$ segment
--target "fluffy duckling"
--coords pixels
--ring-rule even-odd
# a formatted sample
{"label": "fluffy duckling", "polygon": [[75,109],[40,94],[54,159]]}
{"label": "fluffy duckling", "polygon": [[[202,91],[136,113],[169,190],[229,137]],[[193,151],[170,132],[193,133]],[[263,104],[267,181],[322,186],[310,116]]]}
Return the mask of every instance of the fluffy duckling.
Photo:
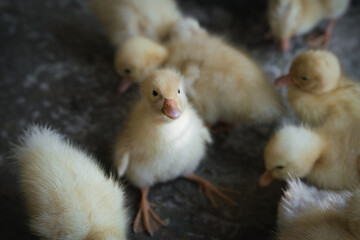
{"label": "fluffy duckling", "polygon": [[152,235],[153,230],[150,224],[149,214],[153,219],[162,224],[161,220],[151,208],[147,200],[147,196],[150,187],[157,183],[164,182],[180,177],[185,177],[201,184],[207,197],[216,206],[212,193],[234,204],[232,200],[220,191],[224,188],[216,187],[193,174],[206,152],[206,144],[212,141],[209,133],[202,121],[187,100],[184,89],[182,78],[177,72],[169,69],[155,70],[142,84],[141,89],[142,98],[137,104],[131,113],[123,131],[118,137],[115,144],[114,162],[120,176],[124,175],[132,184],[141,189],[142,198],[139,211],[134,222],[133,228],[136,233],[140,230],[141,218],[146,231]]}
{"label": "fluffy duckling", "polygon": [[360,84],[346,77],[342,72],[339,61],[335,55],[329,51],[319,50],[309,50],[302,53],[294,59],[291,65],[290,70],[288,75],[278,78],[275,82],[275,86],[289,86],[288,99],[292,108],[297,116],[305,123],[314,126],[322,125],[326,121],[335,120],[333,121],[341,120],[343,121],[349,118],[360,118]]}
{"label": "fluffy duckling", "polygon": [[124,93],[133,83],[140,84],[152,71],[163,63],[168,56],[168,52],[163,46],[152,40],[148,38],[140,36],[135,36],[137,37],[130,38],[124,41],[124,42],[118,49],[115,58],[115,68],[118,74],[122,76],[122,82],[119,86],[119,92]]}
{"label": "fluffy duckling", "polygon": [[[340,192],[324,191],[318,190],[314,187],[310,187],[298,180],[291,179],[288,183],[288,188],[281,200],[279,205],[278,220],[278,234],[277,239],[282,240],[320,240],[327,239],[332,240],[340,239],[353,240],[360,239],[359,228],[359,223],[360,211],[359,206],[360,202],[359,193],[359,189],[353,192],[345,191]],[[348,226],[354,226],[354,228]]]}
{"label": "fluffy duckling", "polygon": [[171,29],[181,17],[181,14],[174,0],[89,0],[92,9],[106,29],[112,44],[117,47],[123,43],[128,38],[136,36],[146,36],[156,41],[162,41],[167,38]]}
{"label": "fluffy duckling", "polygon": [[[141,69],[141,64],[146,64],[146,59],[141,59],[139,63],[136,63],[136,54],[142,49],[137,49],[137,45],[127,45],[120,47],[129,38],[140,36],[145,36],[155,41],[165,41],[169,36],[170,32],[174,26],[181,18],[181,14],[174,0],[90,0],[91,7],[99,19],[105,27],[109,36],[111,43],[117,48],[116,52],[116,56],[122,55],[123,48],[130,48],[129,51],[137,51],[132,54],[124,54],[125,62],[129,61],[128,65],[137,64],[137,69]],[[133,72],[131,74],[129,68],[120,69],[116,68],[117,72],[121,76],[121,81],[118,87],[118,91],[121,93],[125,92],[132,84],[132,80],[131,75],[137,74]],[[115,67],[118,60],[123,61],[116,57],[115,62]]]}
{"label": "fluffy duckling", "polygon": [[79,148],[74,146],[56,132],[46,127],[33,126],[24,135],[20,144],[14,148],[14,156],[19,167],[20,190],[24,193],[32,231],[43,239],[58,239],[71,240],[75,239],[94,240],[125,240],[127,231],[127,212],[124,208],[124,192],[113,179],[106,177],[94,158],[90,156]]}
{"label": "fluffy duckling", "polygon": [[282,116],[284,111],[284,107],[280,96],[272,86],[266,76],[257,63],[244,53],[227,43],[222,39],[218,37],[204,34],[198,34],[190,38],[175,38],[166,45],[169,52],[169,56],[166,63],[174,66],[183,73],[186,80],[186,86],[188,90],[188,95],[196,109],[206,122],[212,124],[219,121],[231,123],[236,123],[244,121],[253,122],[271,122]]}
{"label": "fluffy duckling", "polygon": [[[122,82],[119,86],[119,92],[123,93],[133,84],[139,84],[156,68],[163,64],[168,57],[168,51],[166,47],[147,37],[141,36],[135,36],[124,41],[124,42],[118,49],[115,56],[115,68],[117,72],[122,78]],[[173,38],[190,38],[196,35],[206,35],[207,33],[199,24],[196,20],[190,17],[186,17],[181,19],[172,29],[169,34]]]}
{"label": "fluffy duckling", "polygon": [[288,50],[290,45],[290,39],[295,36],[304,34],[312,30],[322,19],[331,19],[325,31],[322,41],[323,47],[327,47],[330,40],[331,35],[336,19],[342,16],[349,6],[350,0],[274,0],[270,0],[268,7],[268,19],[271,30],[274,37],[279,43],[279,46],[282,51]]}
{"label": "fluffy duckling", "polygon": [[[127,68],[137,79],[143,79],[137,74],[140,72],[149,72],[146,67],[150,69],[161,62],[165,65],[169,65],[176,68],[184,74],[187,93],[190,99],[201,116],[210,124],[220,121],[231,123],[236,123],[241,121],[258,122],[270,122],[280,117],[284,111],[284,107],[280,96],[272,86],[260,67],[248,56],[219,38],[208,34],[200,29],[196,30],[196,27],[190,27],[191,30],[182,27],[178,27],[179,31],[184,31],[163,46],[145,38],[141,38],[142,44],[140,44],[139,38],[130,40],[137,42],[138,48],[148,48],[151,53],[149,57],[145,50],[141,52],[130,51],[136,64],[129,65],[133,61],[117,61],[116,65],[119,71],[126,71]],[[118,59],[126,59],[127,54],[123,53]],[[198,34],[194,34],[189,37],[188,31],[195,31]],[[152,51],[158,51],[157,55]],[[134,55],[134,52],[140,54]]]}
{"label": "fluffy duckling", "polygon": [[264,187],[272,182],[275,178],[285,180],[291,176],[303,178],[307,178],[310,182],[321,188],[336,190],[349,189],[360,183],[360,161],[360,127],[357,121],[353,121],[346,124],[327,124],[320,128],[313,130],[305,127],[287,126],[276,132],[267,145],[264,152],[266,170],[260,179],[259,184]]}

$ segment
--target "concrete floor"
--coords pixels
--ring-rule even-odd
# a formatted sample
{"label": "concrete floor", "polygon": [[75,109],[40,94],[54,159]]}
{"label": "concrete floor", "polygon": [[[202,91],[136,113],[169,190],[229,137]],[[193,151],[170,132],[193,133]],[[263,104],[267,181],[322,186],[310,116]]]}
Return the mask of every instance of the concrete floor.
{"label": "concrete floor", "polygon": [[[111,152],[110,148],[116,133],[121,127],[126,116],[138,94],[135,88],[121,96],[116,93],[117,77],[112,65],[113,52],[101,27],[88,8],[85,0],[0,0],[0,104],[0,120],[1,126],[0,139],[0,239],[38,239],[29,232],[21,196],[18,191],[16,180],[16,169],[9,159],[9,147],[23,128],[34,122],[50,124],[77,143],[94,153],[105,166],[109,166]],[[262,189],[257,186],[257,181],[264,169],[262,156],[264,147],[274,130],[284,122],[297,121],[290,113],[275,125],[242,125],[226,134],[214,136],[214,144],[210,146],[206,158],[196,173],[217,184],[239,190],[243,194],[236,199],[238,206],[233,208],[225,205],[217,209],[212,208],[202,194],[198,193],[196,185],[182,179],[154,186],[148,199],[155,204],[154,210],[164,219],[169,219],[169,225],[159,230],[152,239],[159,240],[186,239],[271,239],[276,228],[277,203],[285,183],[277,182],[269,187]],[[182,0],[181,5],[184,12],[197,18],[201,24],[213,32],[227,37],[231,42],[250,53],[262,66],[271,81],[281,74],[286,72],[292,58],[306,48],[302,37],[296,38],[289,52],[283,54],[278,52],[271,40],[267,40],[263,37],[267,30],[265,11],[266,0],[255,0],[250,3],[240,3],[245,1],[228,1]],[[339,57],[346,73],[350,76],[360,79],[360,10],[359,1],[354,1],[353,6],[335,27],[334,34],[330,47]],[[129,185],[127,188],[128,204],[134,216],[140,195],[138,190]],[[149,235],[129,233],[129,239],[150,239]],[[322,22],[317,29],[322,30],[327,22]]]}

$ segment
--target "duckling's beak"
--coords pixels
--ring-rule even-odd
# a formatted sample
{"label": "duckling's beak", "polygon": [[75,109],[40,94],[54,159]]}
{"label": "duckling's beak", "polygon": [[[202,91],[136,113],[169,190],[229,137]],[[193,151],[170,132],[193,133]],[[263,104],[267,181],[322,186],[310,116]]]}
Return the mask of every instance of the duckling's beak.
{"label": "duckling's beak", "polygon": [[177,103],[175,99],[166,99],[165,97],[164,101],[164,105],[162,109],[163,113],[168,117],[171,119],[175,120],[179,118],[181,114],[181,110],[178,108]]}
{"label": "duckling's beak", "polygon": [[274,83],[275,86],[280,87],[285,87],[293,85],[292,78],[289,74],[288,75],[282,76],[276,79]]}
{"label": "duckling's beak", "polygon": [[259,182],[259,186],[261,187],[265,187],[269,185],[274,179],[274,178],[270,170],[266,170],[262,176],[260,177]]}
{"label": "duckling's beak", "polygon": [[288,39],[282,39],[284,40],[279,40],[278,45],[279,49],[283,52],[285,52],[289,50],[290,46],[290,40]]}
{"label": "duckling's beak", "polygon": [[127,79],[123,78],[120,81],[119,85],[118,86],[118,92],[121,94],[125,92],[131,87],[133,83]]}

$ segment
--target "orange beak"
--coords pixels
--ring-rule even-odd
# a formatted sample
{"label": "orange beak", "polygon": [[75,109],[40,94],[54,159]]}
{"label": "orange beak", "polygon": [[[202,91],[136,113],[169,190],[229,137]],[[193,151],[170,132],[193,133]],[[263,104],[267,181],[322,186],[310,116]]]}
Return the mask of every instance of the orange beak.
{"label": "orange beak", "polygon": [[271,171],[267,170],[266,170],[262,176],[260,177],[259,182],[259,186],[261,187],[265,187],[269,185],[274,179],[273,175],[272,175]]}
{"label": "orange beak", "polygon": [[125,92],[131,87],[133,83],[132,82],[128,80],[123,78],[122,80],[121,78],[121,81],[118,86],[118,92],[121,94]]}
{"label": "orange beak", "polygon": [[282,52],[285,52],[289,50],[290,44],[290,40],[288,39],[282,39],[284,40],[279,40],[278,45],[278,46]]}
{"label": "orange beak", "polygon": [[280,87],[287,87],[293,85],[292,78],[289,74],[288,75],[282,76],[276,79],[274,83],[275,86]]}
{"label": "orange beak", "polygon": [[165,97],[164,101],[164,105],[162,109],[163,113],[168,117],[173,120],[175,120],[179,118],[181,114],[181,110],[178,108],[176,100],[172,99],[166,99]]}

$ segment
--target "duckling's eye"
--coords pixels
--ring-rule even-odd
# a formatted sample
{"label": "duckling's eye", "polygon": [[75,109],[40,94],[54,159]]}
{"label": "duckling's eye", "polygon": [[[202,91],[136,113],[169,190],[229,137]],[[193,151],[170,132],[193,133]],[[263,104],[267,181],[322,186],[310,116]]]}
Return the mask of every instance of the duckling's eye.
{"label": "duckling's eye", "polygon": [[127,68],[128,69],[123,70],[126,72],[124,73],[130,74],[131,72],[131,70]]}
{"label": "duckling's eye", "polygon": [[280,170],[284,168],[284,166],[276,166],[275,168]]}
{"label": "duckling's eye", "polygon": [[301,79],[305,81],[309,79],[305,77],[301,77]]}
{"label": "duckling's eye", "polygon": [[154,89],[152,93],[154,95],[152,96],[157,96],[158,94]]}
{"label": "duckling's eye", "polygon": [[180,94],[180,89],[178,89],[178,94]]}

